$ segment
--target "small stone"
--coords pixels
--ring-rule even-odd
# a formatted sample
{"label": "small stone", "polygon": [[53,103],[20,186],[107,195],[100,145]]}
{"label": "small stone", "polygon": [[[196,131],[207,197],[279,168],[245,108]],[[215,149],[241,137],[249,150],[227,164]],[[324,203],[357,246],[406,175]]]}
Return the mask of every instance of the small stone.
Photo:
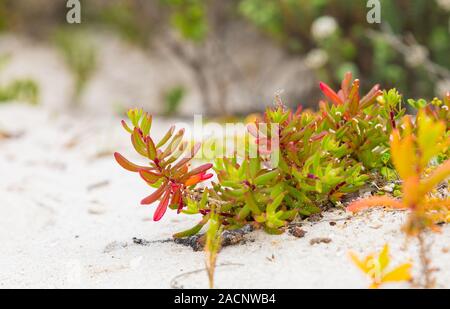
{"label": "small stone", "polygon": [[382,187],[382,190],[386,192],[393,192],[394,190],[395,184],[390,184],[388,185],[384,185],[386,186]]}
{"label": "small stone", "polygon": [[320,244],[321,243],[325,243],[327,244],[331,242],[332,240],[331,238],[321,237],[317,238],[315,238],[310,240],[310,245]]}
{"label": "small stone", "polygon": [[318,214],[314,214],[308,217],[308,221],[311,222],[319,222],[323,217],[323,215],[319,213]]}
{"label": "small stone", "polygon": [[382,227],[382,224],[372,224],[368,226],[373,229],[378,229]]}
{"label": "small stone", "polygon": [[95,204],[97,205],[93,205],[88,208],[88,213],[92,215],[101,215],[105,213],[106,213],[106,208],[105,206],[100,204]]}
{"label": "small stone", "polygon": [[289,229],[289,233],[295,237],[300,238],[304,237],[306,233],[303,229],[298,226],[294,226]]}

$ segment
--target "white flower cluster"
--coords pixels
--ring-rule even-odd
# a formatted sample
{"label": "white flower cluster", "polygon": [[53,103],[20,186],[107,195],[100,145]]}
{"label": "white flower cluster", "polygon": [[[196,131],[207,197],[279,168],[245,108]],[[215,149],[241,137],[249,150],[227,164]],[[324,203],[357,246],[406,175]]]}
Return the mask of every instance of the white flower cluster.
{"label": "white flower cluster", "polygon": [[450,12],[450,0],[436,0],[436,1],[438,5],[438,6],[447,11]]}
{"label": "white flower cluster", "polygon": [[445,79],[437,82],[435,88],[435,92],[437,96],[442,96],[446,93],[450,91],[450,79]]}
{"label": "white flower cluster", "polygon": [[311,69],[318,69],[322,67],[327,63],[328,59],[329,59],[328,54],[325,50],[321,49],[312,49],[307,55],[305,59],[305,64]]}
{"label": "white flower cluster", "polygon": [[406,56],[406,61],[409,66],[413,67],[417,67],[423,64],[426,60],[428,56],[428,50],[423,46],[419,45],[409,46],[409,52]]}
{"label": "white flower cluster", "polygon": [[334,17],[328,16],[321,16],[314,21],[311,27],[311,33],[314,39],[318,40],[319,41],[324,39],[330,36],[335,33],[338,28],[338,25]]}

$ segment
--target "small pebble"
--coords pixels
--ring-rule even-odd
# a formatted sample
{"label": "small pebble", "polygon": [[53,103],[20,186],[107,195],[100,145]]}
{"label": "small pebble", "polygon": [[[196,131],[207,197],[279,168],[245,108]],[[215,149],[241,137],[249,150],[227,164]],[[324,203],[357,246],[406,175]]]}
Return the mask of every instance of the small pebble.
{"label": "small pebble", "polygon": [[306,233],[303,229],[298,226],[294,226],[289,229],[289,233],[295,237],[300,238],[304,237]]}
{"label": "small pebble", "polygon": [[332,240],[331,238],[319,237],[320,238],[315,238],[310,240],[310,245],[320,244],[321,243],[325,243],[327,244],[331,242]]}

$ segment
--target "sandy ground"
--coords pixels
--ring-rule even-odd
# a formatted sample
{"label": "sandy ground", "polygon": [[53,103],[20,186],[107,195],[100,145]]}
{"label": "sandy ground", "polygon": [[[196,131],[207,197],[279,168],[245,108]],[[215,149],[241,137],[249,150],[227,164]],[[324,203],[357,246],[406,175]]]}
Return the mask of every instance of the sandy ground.
{"label": "sandy ground", "polygon": [[[117,150],[134,160],[127,135],[123,132],[118,119],[97,115],[87,116],[52,113],[42,108],[8,104],[0,106],[0,129],[18,136],[0,141],[0,288],[168,288],[172,287],[207,288],[207,277],[204,271],[204,253],[163,240],[169,239],[173,233],[192,226],[199,219],[168,213],[159,223],[151,222],[154,206],[142,207],[137,204],[148,192],[148,187],[136,176],[121,169],[112,159],[112,152]],[[369,282],[348,259],[348,249],[364,254],[380,249],[387,241],[391,247],[394,264],[417,259],[417,248],[414,242],[407,244],[399,229],[407,213],[374,210],[348,220],[346,213],[337,210],[326,214],[320,223],[305,223],[303,229],[307,232],[304,238],[296,238],[290,235],[271,236],[259,231],[250,233],[245,244],[224,248],[219,257],[216,278],[217,288],[366,288]],[[433,265],[440,269],[436,273],[438,287],[450,287],[450,227],[444,227],[441,234],[431,235],[434,240],[432,253]],[[167,122],[157,119],[152,129],[155,134],[162,135],[168,126]],[[331,243],[311,245],[310,240],[318,237],[329,237]],[[133,244],[133,236],[153,242],[145,246]],[[406,283],[386,287],[409,287]],[[418,273],[418,262],[414,263],[414,272]]]}

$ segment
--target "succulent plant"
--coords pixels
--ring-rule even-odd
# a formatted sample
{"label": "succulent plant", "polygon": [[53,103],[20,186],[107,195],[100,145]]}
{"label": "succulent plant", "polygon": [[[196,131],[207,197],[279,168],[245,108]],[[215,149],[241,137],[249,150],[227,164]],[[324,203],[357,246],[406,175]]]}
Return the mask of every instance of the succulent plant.
{"label": "succulent plant", "polygon": [[[198,233],[213,216],[223,229],[237,229],[249,224],[273,234],[282,233],[291,221],[320,212],[331,205],[338,205],[347,194],[357,191],[376,179],[393,180],[399,176],[405,181],[399,165],[398,148],[390,144],[390,136],[398,136],[400,120],[405,114],[401,95],[394,89],[383,92],[377,84],[364,97],[359,94],[359,80],[353,80],[351,73],[347,73],[337,93],[324,83],[319,84],[326,99],[319,102],[319,112],[303,110],[301,106],[294,111],[288,108],[277,98],[275,106],[267,108],[263,116],[248,124],[245,148],[223,158],[216,158],[214,164],[207,163],[190,170],[189,163],[202,146],[198,143],[188,146],[188,142],[183,140],[183,128],[176,133],[173,126],[157,144],[150,136],[152,117],[140,110],[135,109],[128,112],[132,128],[123,121],[123,126],[130,135],[135,150],[149,161],[149,166],[134,165],[116,152],[115,158],[121,166],[130,171],[138,173],[148,184],[157,190],[143,200],[141,204],[150,204],[160,200],[153,220],[160,220],[168,207],[185,214],[199,214],[203,217],[198,224],[189,230],[178,233],[174,237],[184,237]],[[448,140],[448,109],[449,95],[442,101],[436,99],[424,106],[419,114],[418,141],[434,141],[439,138]],[[424,169],[431,157],[448,155],[448,145],[437,152],[423,144],[417,153],[433,155],[421,160],[420,169]],[[196,187],[199,183],[214,176],[208,171],[213,167],[217,177],[209,187]],[[404,122],[403,126],[412,127],[412,122]],[[437,131],[430,123],[439,123]],[[412,154],[402,154],[412,160]],[[428,126],[426,134],[421,127]],[[404,197],[409,196],[405,190]]]}
{"label": "succulent plant", "polygon": [[152,123],[152,117],[141,110],[137,109],[128,110],[128,116],[132,124],[131,129],[124,120],[121,124],[130,135],[132,144],[137,153],[149,160],[149,166],[143,166],[137,165],[129,161],[120,154],[116,152],[114,155],[117,162],[124,168],[129,171],[138,173],[145,182],[152,187],[157,188],[154,192],[141,201],[141,205],[148,205],[160,200],[159,204],[154,214],[153,219],[158,222],[165,213],[168,207],[175,209],[180,213],[185,205],[184,198],[186,189],[194,186],[200,182],[212,177],[212,174],[207,174],[207,172],[212,166],[212,164],[205,164],[193,169],[189,169],[189,163],[194,157],[200,148],[200,144],[195,144],[188,150],[188,143],[183,140],[184,130],[182,129],[175,133],[175,128],[173,125],[162,139],[156,144],[149,135]]}

